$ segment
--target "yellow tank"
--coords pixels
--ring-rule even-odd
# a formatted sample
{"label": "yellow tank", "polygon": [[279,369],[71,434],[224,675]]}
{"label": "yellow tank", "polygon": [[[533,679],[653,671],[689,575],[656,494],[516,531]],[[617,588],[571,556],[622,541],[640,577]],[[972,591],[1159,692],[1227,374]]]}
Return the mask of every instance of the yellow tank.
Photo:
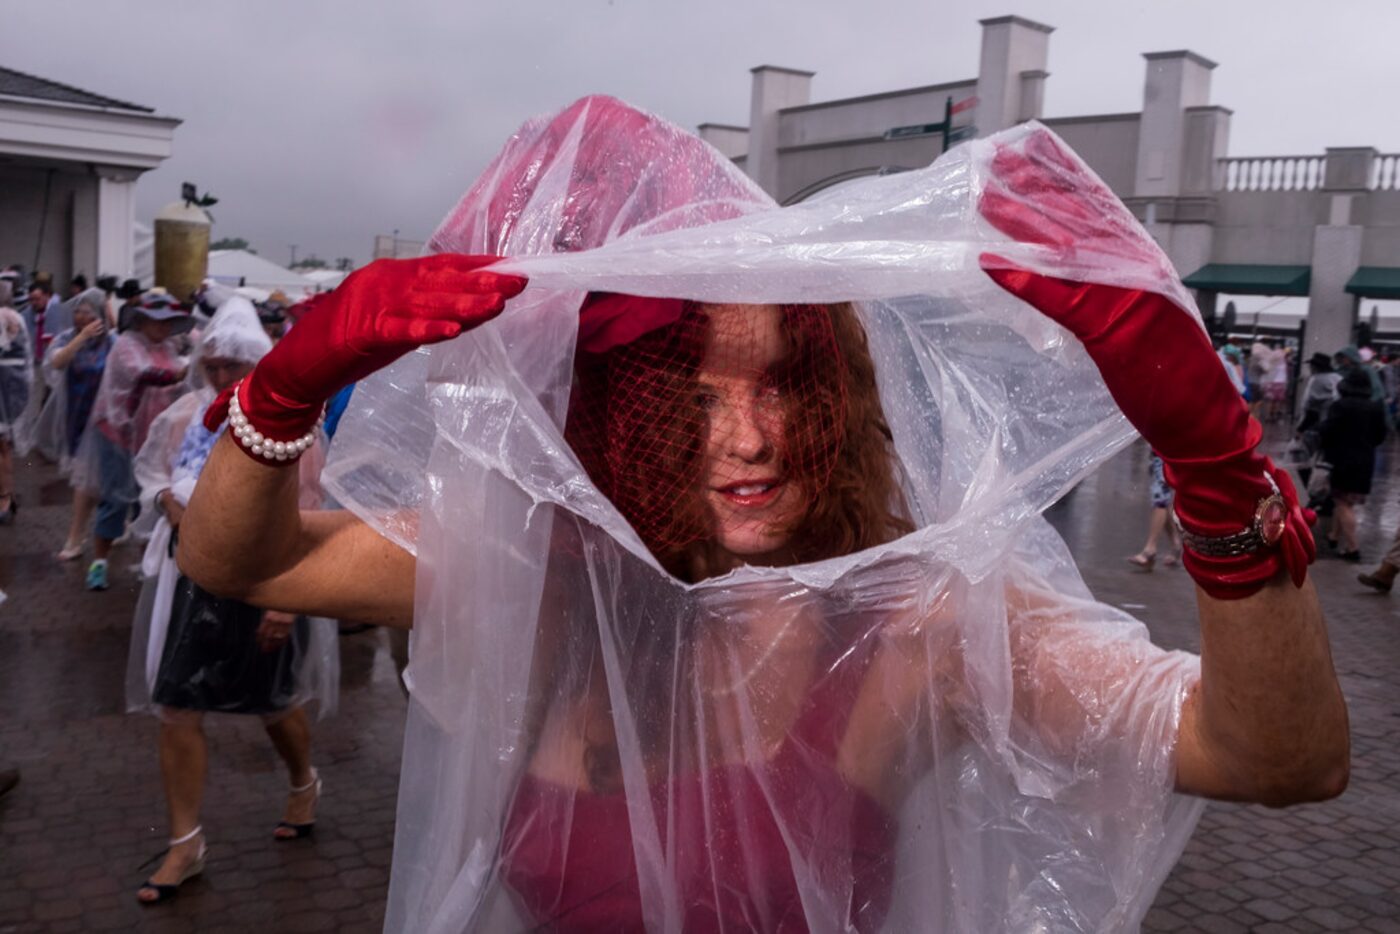
{"label": "yellow tank", "polygon": [[155,285],[163,287],[181,302],[188,302],[207,275],[207,270],[211,225],[208,215],[200,208],[178,200],[168,205],[159,212],[154,223],[155,249]]}

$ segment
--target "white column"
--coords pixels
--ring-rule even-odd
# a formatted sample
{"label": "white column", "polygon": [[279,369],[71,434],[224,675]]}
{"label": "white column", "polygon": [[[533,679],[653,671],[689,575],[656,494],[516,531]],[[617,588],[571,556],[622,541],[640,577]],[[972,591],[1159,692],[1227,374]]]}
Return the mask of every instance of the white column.
{"label": "white column", "polygon": [[757,182],[761,188],[776,198],[778,194],[779,111],[784,108],[804,105],[810,102],[810,85],[814,72],[765,65],[753,68],[750,120],[747,137],[747,153],[744,167],[747,174]]}
{"label": "white column", "polygon": [[1170,198],[1181,194],[1183,149],[1186,132],[1186,108],[1205,107],[1209,103],[1211,71],[1216,67],[1215,63],[1191,51],[1181,50],[1146,54],[1147,68],[1140,128],[1134,196]]}
{"label": "white column", "polygon": [[1026,115],[1039,116],[1040,99],[1022,101],[1023,94],[1037,98],[1042,95],[1048,57],[1048,44],[1053,28],[1018,16],[1003,16],[979,21],[983,28],[977,91],[978,103],[974,122],[981,137],[1012,126]]}
{"label": "white column", "polygon": [[1345,285],[1361,264],[1364,227],[1349,225],[1319,226],[1315,229],[1311,268],[1309,302],[1303,359],[1318,351],[1332,354],[1352,341],[1358,303],[1357,297],[1345,292]]}
{"label": "white column", "polygon": [[1045,84],[1049,74],[1043,70],[1028,70],[1020,73],[1019,80],[1018,122],[1042,119],[1043,114],[1043,104]]}
{"label": "white column", "polygon": [[97,268],[92,271],[94,275],[113,275],[123,279],[134,276],[134,256],[133,233],[135,218],[135,187],[139,172],[112,167],[101,167],[97,169],[98,179],[97,210]]}

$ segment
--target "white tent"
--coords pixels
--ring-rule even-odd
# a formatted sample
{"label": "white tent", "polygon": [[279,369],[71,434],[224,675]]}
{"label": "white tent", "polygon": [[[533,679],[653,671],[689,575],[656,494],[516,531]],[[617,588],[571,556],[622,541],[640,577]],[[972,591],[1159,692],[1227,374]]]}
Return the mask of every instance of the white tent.
{"label": "white tent", "polygon": [[348,271],[328,269],[317,269],[308,271],[303,276],[314,283],[318,291],[328,291],[335,288],[349,275]]}
{"label": "white tent", "polygon": [[246,250],[214,250],[209,253],[208,264],[208,277],[231,286],[242,287],[270,292],[280,290],[287,294],[290,299],[300,299],[318,291],[316,283],[304,276]]}
{"label": "white tent", "polygon": [[[1280,297],[1222,294],[1217,297],[1216,312],[1218,316],[1224,314],[1227,303],[1234,303],[1236,310],[1235,332],[1246,332],[1255,326],[1283,328],[1296,328],[1307,316],[1310,300],[1305,297]],[[1400,331],[1400,301],[1368,299],[1361,299],[1358,310],[1358,321],[1371,322],[1374,314],[1376,330],[1386,333]]]}

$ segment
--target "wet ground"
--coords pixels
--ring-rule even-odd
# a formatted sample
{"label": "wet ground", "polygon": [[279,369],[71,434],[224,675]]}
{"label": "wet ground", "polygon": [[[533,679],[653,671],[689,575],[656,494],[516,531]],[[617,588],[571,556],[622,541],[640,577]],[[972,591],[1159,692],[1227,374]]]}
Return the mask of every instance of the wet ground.
{"label": "wet ground", "polygon": [[[222,717],[210,723],[211,765],[204,820],[211,847],[207,873],[168,905],[142,909],[133,898],[146,861],[164,848],[164,822],[151,717],[124,713],[123,680],[137,579],[128,567],[140,558],[134,547],[115,553],[112,590],[95,595],[82,590],[83,567],[52,561],[68,522],[67,488],[49,468],[31,467],[19,471],[20,521],[0,531],[0,662],[0,762],[21,768],[22,784],[0,801],[0,933],[42,931],[379,931],[390,860],[404,703],[380,632],[342,637],[341,713],[315,727],[314,756],[326,783],[315,839],[280,845],[270,839],[283,802],[286,780],[260,726],[244,718]],[[1145,931],[1400,931],[1400,590],[1386,598],[1355,583],[1356,566],[1325,558],[1312,571],[1328,616],[1336,662],[1351,709],[1354,761],[1351,787],[1338,801],[1283,810],[1212,803],[1147,919]],[[1198,644],[1191,583],[1181,570],[1135,571],[1123,559],[1141,546],[1147,519],[1147,448],[1136,443],[1050,510],[1097,595],[1142,617],[1162,645],[1195,649]],[[1378,557],[1400,517],[1400,446],[1385,449],[1379,486],[1363,512],[1361,549],[1368,562]]]}

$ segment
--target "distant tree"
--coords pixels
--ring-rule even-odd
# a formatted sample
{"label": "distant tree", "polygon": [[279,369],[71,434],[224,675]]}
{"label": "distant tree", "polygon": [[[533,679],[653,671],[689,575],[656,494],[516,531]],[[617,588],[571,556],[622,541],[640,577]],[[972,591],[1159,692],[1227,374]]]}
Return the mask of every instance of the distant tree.
{"label": "distant tree", "polygon": [[342,257],[335,260],[334,268],[339,271],[348,272],[352,270],[354,266],[353,260],[348,257]]}
{"label": "distant tree", "polygon": [[318,257],[313,254],[299,260],[292,264],[290,268],[295,269],[323,269],[328,268],[328,263],[324,260]]}
{"label": "distant tree", "polygon": [[209,248],[212,250],[245,250],[252,253],[258,252],[252,249],[249,243],[246,239],[239,237],[226,237],[211,243]]}

